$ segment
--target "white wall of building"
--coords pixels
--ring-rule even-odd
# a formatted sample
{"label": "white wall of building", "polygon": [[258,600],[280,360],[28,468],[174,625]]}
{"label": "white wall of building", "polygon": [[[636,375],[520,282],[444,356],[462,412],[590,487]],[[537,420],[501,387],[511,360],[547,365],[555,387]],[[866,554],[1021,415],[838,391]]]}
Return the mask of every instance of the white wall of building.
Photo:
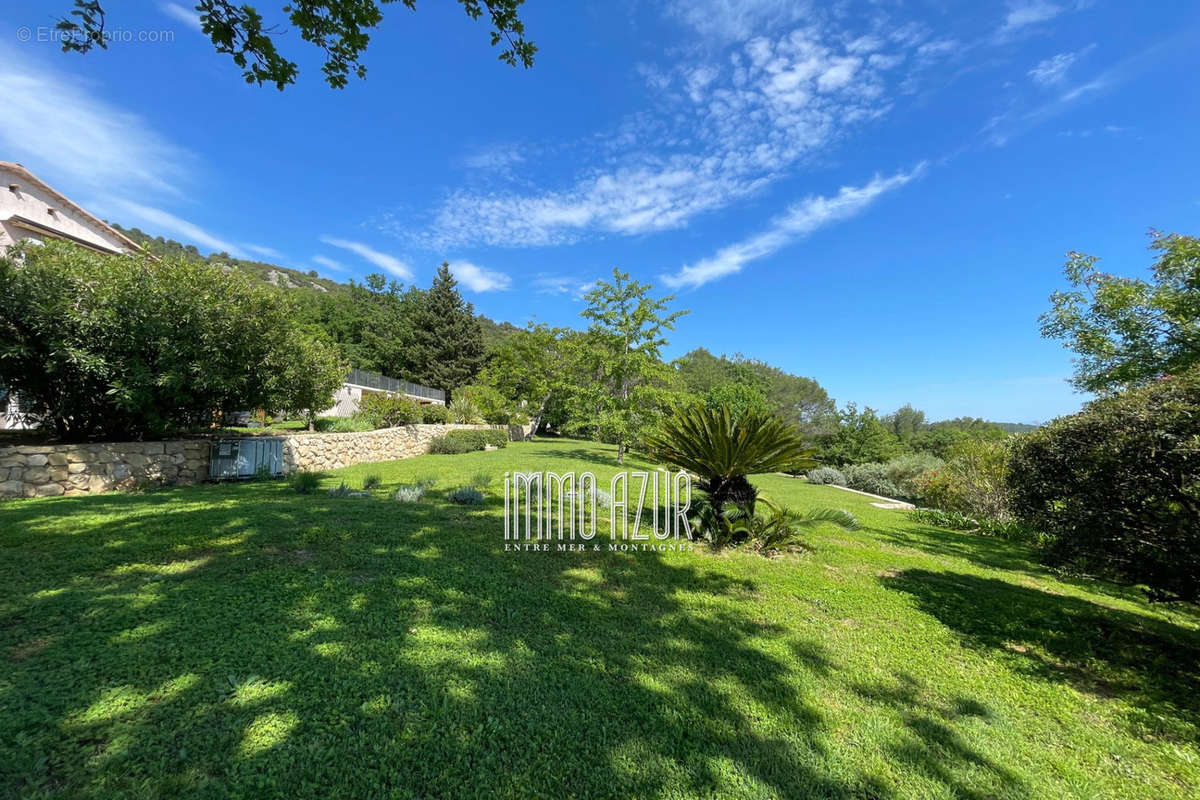
{"label": "white wall of building", "polygon": [[62,236],[110,252],[128,252],[131,248],[129,243],[98,220],[92,218],[68,200],[43,184],[21,166],[0,161],[0,253],[19,240],[43,241],[48,236],[22,227],[22,219],[47,228]]}

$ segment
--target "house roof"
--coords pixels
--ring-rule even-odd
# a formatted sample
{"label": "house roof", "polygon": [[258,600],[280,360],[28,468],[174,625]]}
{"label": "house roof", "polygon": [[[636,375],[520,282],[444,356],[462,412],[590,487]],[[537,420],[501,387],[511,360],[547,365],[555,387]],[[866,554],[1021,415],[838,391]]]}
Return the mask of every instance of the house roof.
{"label": "house roof", "polygon": [[40,179],[21,164],[14,162],[0,161],[0,170],[6,170],[14,173],[29,184],[35,186],[45,192],[60,204],[127,246],[134,251],[142,251],[141,246],[70,200],[52,187]]}

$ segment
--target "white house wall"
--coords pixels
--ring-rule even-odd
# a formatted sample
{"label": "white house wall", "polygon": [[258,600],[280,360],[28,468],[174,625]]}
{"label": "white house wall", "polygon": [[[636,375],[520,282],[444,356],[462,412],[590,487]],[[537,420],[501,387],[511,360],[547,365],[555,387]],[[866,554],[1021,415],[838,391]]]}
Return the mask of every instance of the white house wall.
{"label": "white house wall", "polygon": [[[113,252],[124,252],[130,248],[127,244],[82,215],[75,212],[37,185],[31,185],[25,176],[6,167],[0,167],[0,253],[18,241],[28,239],[40,241],[45,237],[15,225],[13,217],[19,216],[63,234]],[[47,211],[52,208],[56,211],[53,215]],[[16,185],[16,190],[10,189],[10,185]]]}

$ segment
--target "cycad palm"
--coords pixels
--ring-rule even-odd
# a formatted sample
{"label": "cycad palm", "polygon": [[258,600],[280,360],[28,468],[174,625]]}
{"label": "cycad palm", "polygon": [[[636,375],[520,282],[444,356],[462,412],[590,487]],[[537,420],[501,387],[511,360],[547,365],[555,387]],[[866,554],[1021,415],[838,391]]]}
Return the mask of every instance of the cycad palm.
{"label": "cycad palm", "polygon": [[652,456],[687,470],[699,477],[698,488],[707,493],[711,504],[719,510],[729,501],[743,506],[747,513],[753,514],[756,491],[747,479],[747,475],[777,471],[813,462],[813,451],[805,447],[796,428],[783,420],[765,413],[753,411],[745,413],[734,419],[726,409],[712,409],[697,405],[676,411],[663,422],[659,430],[647,438],[646,444]]}

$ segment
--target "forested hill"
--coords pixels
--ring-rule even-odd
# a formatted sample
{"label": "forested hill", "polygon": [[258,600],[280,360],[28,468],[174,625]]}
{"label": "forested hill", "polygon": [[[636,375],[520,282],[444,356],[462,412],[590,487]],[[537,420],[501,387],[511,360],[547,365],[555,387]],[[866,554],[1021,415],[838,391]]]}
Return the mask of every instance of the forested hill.
{"label": "forested hill", "polygon": [[1025,433],[1038,429],[1039,425],[1023,423],[997,422],[992,422],[988,424],[996,425],[1007,433]]}
{"label": "forested hill", "polygon": [[[162,257],[180,257],[233,267],[260,281],[279,288],[327,295],[331,293],[352,294],[352,285],[320,277],[315,269],[305,272],[271,263],[237,258],[222,252],[204,255],[196,247],[160,236],[155,237],[135,227],[126,228],[114,223],[107,223],[112,227],[140,245],[153,254]],[[481,327],[485,349],[489,352],[519,328],[511,323],[495,321],[483,315],[476,315]]]}

